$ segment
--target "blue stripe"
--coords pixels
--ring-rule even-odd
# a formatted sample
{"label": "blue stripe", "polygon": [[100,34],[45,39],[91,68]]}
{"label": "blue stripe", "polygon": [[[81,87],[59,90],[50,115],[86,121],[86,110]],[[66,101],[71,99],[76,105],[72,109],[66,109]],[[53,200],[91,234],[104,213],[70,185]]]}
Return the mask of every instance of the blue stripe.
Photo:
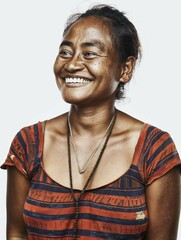
{"label": "blue stripe", "polygon": [[38,128],[38,124],[36,124],[34,125],[34,129],[35,143],[35,147],[36,145],[35,152],[35,159],[38,159],[39,145],[39,137]]}
{"label": "blue stripe", "polygon": [[43,182],[46,182],[47,180],[47,176],[45,172],[43,170]]}
{"label": "blue stripe", "polygon": [[[178,153],[176,152],[172,152],[164,158],[162,160],[154,169],[155,172],[168,162],[172,160],[173,159],[178,156]],[[171,170],[171,169],[172,168],[168,169]]]}
{"label": "blue stripe", "polygon": [[[110,240],[130,240],[139,239],[143,239],[146,233],[145,232],[138,234],[125,234],[127,235],[122,234],[118,234],[107,232],[103,232],[87,230],[78,230],[77,235],[78,239],[81,236],[98,238]],[[73,233],[73,229],[61,230],[51,230],[39,229],[31,227],[27,227],[30,232],[31,235],[36,235],[37,233],[37,237],[40,234],[45,236],[45,238],[55,237],[67,237],[72,238]]]}
{"label": "blue stripe", "polygon": [[[25,153],[25,155],[24,155],[26,159],[24,160],[28,161],[28,157],[26,144],[21,134],[21,132],[18,132],[17,135],[17,137]],[[19,160],[19,157],[18,158]]]}
{"label": "blue stripe", "polygon": [[[86,192],[90,192],[92,193],[104,195],[119,196],[127,196],[132,197],[130,196],[135,196],[135,189],[125,191],[120,189],[109,189],[109,187],[104,187],[102,188],[90,190],[85,191],[86,194]],[[51,192],[66,193],[70,193],[70,189],[69,188],[65,188],[59,185],[58,186],[54,186],[39,182],[38,183],[34,182],[31,187],[32,189],[45,190]],[[140,196],[144,194],[144,188],[140,189],[137,189],[136,192],[136,196]],[[77,190],[73,191],[76,193],[80,193],[82,191]]]}
{"label": "blue stripe", "polygon": [[34,199],[27,198],[26,202],[31,205],[38,206],[44,208],[59,209],[68,208],[75,207],[75,202],[65,203],[60,203],[54,202],[56,203],[49,203],[51,202],[45,203],[32,200]]}
{"label": "blue stripe", "polygon": [[33,167],[30,178],[32,178],[34,174],[36,174],[38,171],[40,167],[40,164],[42,160],[41,158],[38,158],[34,160],[33,163],[34,166]]}
{"label": "blue stripe", "polygon": [[146,132],[145,139],[147,139],[154,130],[157,130],[157,128],[153,126],[149,126],[149,127]]}
{"label": "blue stripe", "polygon": [[145,236],[145,232],[144,232],[140,234],[119,234],[107,232],[92,231],[86,230],[78,230],[78,234],[82,236],[89,236],[97,238],[105,239],[110,240],[131,240],[140,239]]}
{"label": "blue stripe", "polygon": [[60,185],[57,184],[57,185],[58,186],[54,185],[55,186],[44,183],[40,182],[36,182],[32,181],[32,185],[31,188],[34,189],[43,190],[51,192],[60,193],[70,193],[70,189],[69,188],[65,188]]}
{"label": "blue stripe", "polygon": [[45,238],[55,237],[57,236],[72,237],[71,235],[73,234],[73,230],[50,230],[35,228],[28,226],[27,225],[27,229],[30,233],[30,235],[36,235],[36,233],[38,237],[39,234],[43,236],[43,234]]}
{"label": "blue stripe", "polygon": [[[155,143],[161,139],[161,137],[166,133],[162,132],[157,132],[157,134],[153,135],[151,139],[150,140],[150,141],[145,150],[145,154],[144,155],[145,159],[148,159],[149,153],[150,155],[150,150]],[[146,140],[145,143],[146,145]]]}
{"label": "blue stripe", "polygon": [[173,139],[169,138],[161,144],[152,155],[148,160],[147,162],[147,166],[148,166],[153,162],[156,157],[157,156],[158,156],[161,151],[162,153],[164,148],[165,149],[171,142],[172,144],[172,140]]}
{"label": "blue stripe", "polygon": [[97,189],[90,191],[97,194],[105,195],[118,196],[132,197],[133,195],[135,198],[135,193],[136,195],[137,196],[142,196],[144,193],[144,188],[140,189],[136,189],[136,193],[135,191],[135,189],[122,190],[118,188],[117,189],[101,188],[99,189]]}
{"label": "blue stripe", "polygon": [[29,212],[31,211],[24,210],[24,215],[34,218],[37,218],[43,220],[41,219],[48,220],[63,220],[74,219],[75,214],[70,214],[54,215],[50,215],[42,214],[34,212]]}
{"label": "blue stripe", "polygon": [[[135,219],[131,220],[116,218],[105,217],[93,214],[83,213],[79,213],[79,219],[86,219],[96,221],[105,222],[103,223],[117,224],[128,225],[132,226],[144,224],[146,223],[148,219],[146,218],[142,220],[140,219],[139,221],[135,221]],[[34,212],[29,212],[31,211],[24,210],[24,215],[34,218],[42,219],[47,220],[73,220],[75,216],[75,214],[70,214],[54,215],[50,215],[42,214]]]}
{"label": "blue stripe", "polygon": [[[120,180],[124,180],[125,177],[127,177],[132,181],[133,178],[135,181],[140,183],[142,187],[143,188],[144,188],[144,184],[141,177],[140,173],[137,166],[134,166],[132,165],[124,177],[120,178]],[[124,185],[120,186],[125,189],[125,182],[124,184],[123,182]],[[132,189],[132,186],[131,187]]]}

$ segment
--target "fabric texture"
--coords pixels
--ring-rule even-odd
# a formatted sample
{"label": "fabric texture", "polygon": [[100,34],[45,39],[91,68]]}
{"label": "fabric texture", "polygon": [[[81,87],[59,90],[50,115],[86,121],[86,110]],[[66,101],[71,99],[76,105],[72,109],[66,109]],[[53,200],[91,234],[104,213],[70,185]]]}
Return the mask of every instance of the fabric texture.
{"label": "fabric texture", "polygon": [[[148,185],[165,174],[171,169],[181,163],[179,156],[173,141],[169,134],[149,124],[145,124],[138,141],[135,151],[132,163],[127,172],[118,179],[107,185],[94,189],[86,191],[80,203],[80,213],[78,227],[78,239],[85,239],[89,240],[98,239],[114,239],[139,240],[144,239],[149,220],[145,196],[145,190]],[[24,208],[24,220],[26,224],[29,240],[44,239],[61,239],[68,240],[72,239],[73,231],[73,225],[75,213],[75,204],[69,188],[64,187],[56,182],[47,175],[43,167],[42,157],[43,149],[43,137],[42,123],[38,122],[37,124],[23,128],[17,134],[13,140],[6,160],[1,167],[5,169],[8,166],[16,166],[24,176],[31,181],[31,186]],[[76,195],[80,193],[80,190],[75,190]]]}

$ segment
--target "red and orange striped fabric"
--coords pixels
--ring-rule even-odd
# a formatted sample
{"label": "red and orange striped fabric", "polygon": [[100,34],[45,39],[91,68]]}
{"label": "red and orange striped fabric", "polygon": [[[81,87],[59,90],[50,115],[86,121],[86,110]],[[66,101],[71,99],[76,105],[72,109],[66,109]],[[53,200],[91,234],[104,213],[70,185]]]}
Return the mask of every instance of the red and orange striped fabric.
{"label": "red and orange striped fabric", "polygon": [[[125,174],[115,181],[102,187],[95,189],[86,191],[80,203],[80,218],[78,224],[78,239],[85,239],[89,240],[98,239],[114,239],[139,240],[144,239],[149,220],[145,196],[145,188],[156,179],[162,176],[175,166],[181,164],[179,156],[172,139],[168,133],[164,132],[159,129],[148,124],[145,124],[138,141],[132,163],[129,169]],[[1,167],[6,168],[9,166],[16,166],[31,182],[31,186],[24,208],[24,220],[26,224],[29,240],[54,239],[61,239],[68,240],[72,239],[73,231],[73,225],[75,214],[75,203],[71,196],[70,189],[58,184],[47,175],[43,168],[42,160],[43,146],[43,136],[42,125],[39,121],[37,124],[21,129],[15,137],[11,145],[6,161]],[[75,194],[79,194],[79,190],[75,190]]]}

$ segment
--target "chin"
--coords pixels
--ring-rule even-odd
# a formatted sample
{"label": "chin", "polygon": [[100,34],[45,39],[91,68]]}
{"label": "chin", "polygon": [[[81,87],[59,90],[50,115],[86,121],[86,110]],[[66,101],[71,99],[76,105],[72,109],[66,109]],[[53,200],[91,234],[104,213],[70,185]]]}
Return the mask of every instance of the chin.
{"label": "chin", "polygon": [[85,102],[85,98],[82,98],[79,96],[80,97],[76,96],[78,97],[72,96],[62,96],[65,102],[73,105],[83,105],[81,104]]}
{"label": "chin", "polygon": [[89,94],[85,92],[81,91],[82,92],[71,89],[71,91],[64,91],[63,87],[61,90],[62,97],[64,100],[66,102],[70,104],[79,104],[79,105],[84,103],[87,102],[88,98],[89,98],[88,96]]}

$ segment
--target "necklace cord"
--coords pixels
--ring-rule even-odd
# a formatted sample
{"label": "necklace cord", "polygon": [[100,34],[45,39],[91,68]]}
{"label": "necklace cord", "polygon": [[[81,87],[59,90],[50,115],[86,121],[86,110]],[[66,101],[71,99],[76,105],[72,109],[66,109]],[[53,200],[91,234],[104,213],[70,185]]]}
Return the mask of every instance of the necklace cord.
{"label": "necklace cord", "polygon": [[75,215],[73,229],[73,240],[76,240],[77,238],[77,233],[79,214],[79,206],[80,200],[84,193],[98,166],[102,156],[106,147],[114,126],[116,118],[116,110],[111,121],[111,123],[109,127],[109,131],[108,132],[102,148],[95,164],[80,194],[76,197],[74,193],[73,186],[72,168],[71,159],[71,148],[70,139],[71,135],[68,119],[67,122],[67,135],[68,153],[68,157],[69,171],[70,185],[71,195],[75,202]]}
{"label": "necklace cord", "polygon": [[86,171],[89,164],[95,155],[101,145],[103,141],[106,137],[110,129],[110,125],[111,126],[114,119],[114,114],[103,136],[98,143],[96,147],[95,147],[85,163],[81,169],[79,161],[78,158],[78,156],[76,148],[74,139],[73,134],[73,133],[70,122],[69,115],[68,118],[68,125],[70,133],[70,137],[73,148],[75,155],[76,160],[78,168],[80,174],[84,173]]}

